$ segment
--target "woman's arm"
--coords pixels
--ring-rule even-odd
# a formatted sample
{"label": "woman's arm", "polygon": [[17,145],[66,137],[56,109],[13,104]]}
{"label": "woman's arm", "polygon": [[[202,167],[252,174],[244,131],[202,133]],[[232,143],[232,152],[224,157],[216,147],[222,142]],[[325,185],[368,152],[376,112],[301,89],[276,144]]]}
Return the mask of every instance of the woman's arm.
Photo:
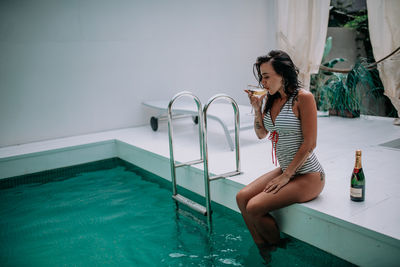
{"label": "woman's arm", "polygon": [[254,129],[256,134],[259,139],[262,139],[266,137],[268,133],[268,132],[265,128],[263,122],[263,115],[260,107],[256,110],[255,108]]}
{"label": "woman's arm", "polygon": [[263,95],[262,97],[253,96],[249,91],[245,90],[248,94],[248,96],[250,100],[250,104],[251,104],[253,108],[255,113],[254,122],[254,129],[256,134],[259,139],[262,139],[266,137],[268,133],[264,126],[263,121],[262,106],[263,100],[266,96],[267,95]]}

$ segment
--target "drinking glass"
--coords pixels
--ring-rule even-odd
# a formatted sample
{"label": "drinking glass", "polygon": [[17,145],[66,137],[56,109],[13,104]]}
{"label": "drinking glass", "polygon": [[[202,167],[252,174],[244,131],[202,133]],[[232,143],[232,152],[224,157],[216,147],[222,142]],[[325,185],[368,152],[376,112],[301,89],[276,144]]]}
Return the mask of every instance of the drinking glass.
{"label": "drinking glass", "polygon": [[[251,85],[247,85],[247,89],[246,90],[250,92],[252,96],[261,97],[267,93],[267,90],[259,86]],[[253,116],[255,115],[253,106],[251,106],[251,113],[246,114],[249,115]]]}

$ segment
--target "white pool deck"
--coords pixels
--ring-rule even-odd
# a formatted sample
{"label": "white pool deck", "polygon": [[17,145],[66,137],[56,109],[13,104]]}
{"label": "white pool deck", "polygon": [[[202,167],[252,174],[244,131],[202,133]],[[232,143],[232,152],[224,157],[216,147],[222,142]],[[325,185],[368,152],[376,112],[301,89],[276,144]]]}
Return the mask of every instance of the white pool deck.
{"label": "white pool deck", "polygon": [[[380,146],[380,144],[400,138],[400,127],[392,124],[393,119],[369,116],[362,116],[361,118],[351,119],[336,117],[318,117],[318,143],[315,151],[326,172],[326,183],[323,193],[316,199],[307,203],[293,205],[274,213],[279,222],[282,231],[360,266],[400,266],[400,149]],[[160,123],[158,131],[154,133],[148,125],[143,126],[45,141],[0,148],[0,178],[4,178],[84,163],[114,157],[119,157],[154,173],[166,179],[170,179],[168,135],[166,123]],[[273,168],[271,160],[271,143],[267,140],[257,140],[253,130],[240,131],[240,150],[242,175],[212,182],[211,187],[212,200],[238,211],[235,202],[235,193],[257,177]],[[234,152],[230,151],[222,130],[219,126],[210,123],[208,135],[209,159],[210,171],[215,174],[234,170]],[[200,156],[197,135],[197,128],[188,117],[174,123],[175,159],[182,162],[196,159]],[[359,203],[350,201],[349,196],[350,177],[354,164],[355,149],[362,149],[362,162],[366,178],[366,201]],[[196,167],[186,167],[178,171],[178,183],[201,194],[204,190],[201,165]]]}

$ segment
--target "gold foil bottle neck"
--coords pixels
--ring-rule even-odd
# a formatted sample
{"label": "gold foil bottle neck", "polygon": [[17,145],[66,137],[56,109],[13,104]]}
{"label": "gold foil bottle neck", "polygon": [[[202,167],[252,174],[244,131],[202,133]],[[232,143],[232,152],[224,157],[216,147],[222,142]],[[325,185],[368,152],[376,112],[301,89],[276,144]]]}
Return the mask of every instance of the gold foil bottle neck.
{"label": "gold foil bottle neck", "polygon": [[356,169],[360,169],[362,168],[361,159],[361,150],[356,150],[356,156],[355,167]]}

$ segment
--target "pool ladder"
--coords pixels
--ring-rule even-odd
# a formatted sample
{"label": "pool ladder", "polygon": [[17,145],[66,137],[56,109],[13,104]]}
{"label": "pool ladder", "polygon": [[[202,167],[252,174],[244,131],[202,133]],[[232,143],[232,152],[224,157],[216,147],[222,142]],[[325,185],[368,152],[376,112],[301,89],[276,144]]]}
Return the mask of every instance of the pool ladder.
{"label": "pool ladder", "polygon": [[[225,94],[218,94],[210,98],[210,99],[203,109],[199,98],[192,93],[187,91],[183,91],[174,96],[169,103],[168,108],[168,126],[169,138],[170,158],[172,189],[172,198],[178,202],[183,204],[207,217],[207,222],[210,229],[211,227],[211,216],[212,212],[211,208],[210,187],[210,182],[216,180],[241,174],[240,167],[239,140],[239,130],[240,122],[239,109],[237,104],[233,98]],[[236,170],[213,176],[210,177],[208,162],[207,130],[207,110],[212,103],[219,99],[224,99],[229,101],[232,105],[234,111],[235,121],[235,143],[236,165]],[[174,160],[172,112],[173,103],[183,97],[189,97],[193,99],[197,106],[199,140],[200,152],[200,159],[179,163]],[[182,195],[178,194],[177,190],[176,173],[176,169],[181,167],[193,165],[203,163],[204,171],[205,198],[206,202],[204,206]]]}

